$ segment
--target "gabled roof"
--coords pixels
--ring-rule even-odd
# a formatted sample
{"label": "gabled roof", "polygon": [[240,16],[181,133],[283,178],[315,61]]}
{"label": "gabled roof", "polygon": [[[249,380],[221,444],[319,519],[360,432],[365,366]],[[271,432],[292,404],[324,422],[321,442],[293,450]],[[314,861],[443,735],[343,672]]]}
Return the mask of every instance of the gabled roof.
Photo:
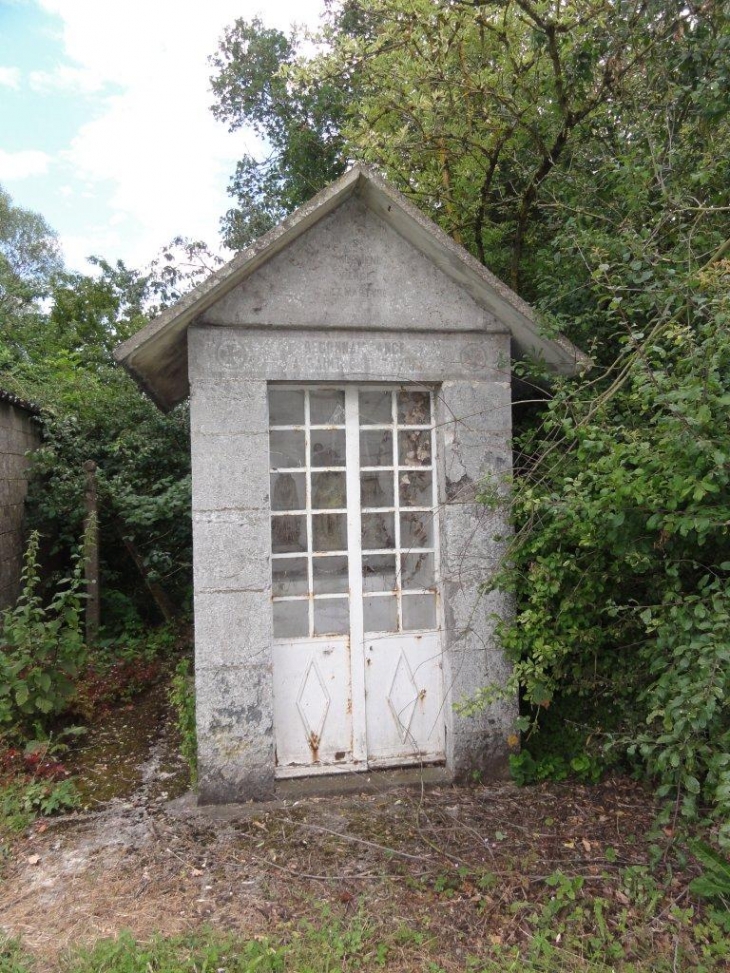
{"label": "gabled roof", "polygon": [[355,194],[381,219],[469,294],[474,301],[504,324],[511,333],[516,354],[521,357],[537,357],[558,374],[572,374],[591,365],[590,359],[562,335],[551,339],[543,336],[531,307],[368,167],[357,165],[191,291],[115,350],[115,356],[161,408],[168,409],[184,399],[189,392],[186,331],[190,324],[284,249]]}
{"label": "gabled roof", "polygon": [[4,389],[0,388],[0,402],[6,403],[11,405],[28,413],[33,416],[40,416],[41,410],[39,406],[32,402],[23,399]]}

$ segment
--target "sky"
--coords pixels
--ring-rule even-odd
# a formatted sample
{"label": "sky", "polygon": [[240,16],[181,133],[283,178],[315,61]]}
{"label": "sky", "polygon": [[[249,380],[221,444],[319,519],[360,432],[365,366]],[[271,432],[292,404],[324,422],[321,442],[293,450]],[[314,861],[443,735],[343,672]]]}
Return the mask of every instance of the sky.
{"label": "sky", "polygon": [[225,191],[237,161],[246,152],[261,150],[251,132],[228,133],[226,124],[212,118],[208,57],[214,53],[224,28],[237,18],[259,16],[269,26],[287,30],[291,22],[316,28],[325,0],[0,0],[0,183],[17,205],[39,212],[57,232],[69,269],[91,271],[85,259],[92,255],[144,268],[176,234],[203,240],[227,257],[220,247],[219,220],[231,203]]}

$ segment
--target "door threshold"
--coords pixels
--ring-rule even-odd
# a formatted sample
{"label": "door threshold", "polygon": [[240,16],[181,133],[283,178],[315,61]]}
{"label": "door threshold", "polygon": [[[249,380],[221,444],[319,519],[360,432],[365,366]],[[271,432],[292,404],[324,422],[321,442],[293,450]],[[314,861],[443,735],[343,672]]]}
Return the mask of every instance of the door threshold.
{"label": "door threshold", "polygon": [[451,784],[454,776],[445,766],[430,764],[418,767],[404,767],[385,769],[374,769],[305,777],[300,777],[277,780],[275,788],[276,798],[280,800],[296,800],[308,797],[329,796],[357,793],[368,793],[373,794],[400,788],[436,787]]}

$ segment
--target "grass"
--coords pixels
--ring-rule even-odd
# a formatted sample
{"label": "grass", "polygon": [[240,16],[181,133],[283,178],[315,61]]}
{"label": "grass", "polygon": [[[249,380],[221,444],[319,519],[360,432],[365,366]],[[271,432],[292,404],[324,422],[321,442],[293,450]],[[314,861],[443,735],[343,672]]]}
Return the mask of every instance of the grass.
{"label": "grass", "polygon": [[[446,973],[455,967],[439,963],[446,945],[438,933],[429,930],[428,915],[417,925],[390,921],[390,916],[375,918],[362,902],[348,914],[338,915],[327,905],[314,906],[312,917],[270,937],[246,938],[205,927],[194,934],[137,941],[128,932],[61,955],[52,968],[53,973],[280,973],[324,973],[386,970],[413,973]],[[494,935],[492,944],[475,954],[464,949],[459,968],[466,973],[668,973],[675,972],[717,973],[730,967],[730,947],[728,917],[716,914],[696,924],[692,909],[677,910],[674,942],[660,943],[652,931],[651,912],[644,913],[642,925],[611,932],[602,922],[599,900],[581,899],[574,884],[563,877],[554,883],[558,898],[534,910],[526,903],[525,914],[533,934],[520,946],[502,945]],[[48,965],[38,965],[18,940],[0,940],[0,973],[49,973]],[[632,941],[632,960],[624,960],[624,939]]]}
{"label": "grass", "polygon": [[[284,969],[282,953],[270,947],[264,942],[250,941],[246,942],[220,936],[212,932],[205,932],[195,936],[170,938],[158,937],[147,943],[136,942],[129,934],[123,934],[114,940],[101,940],[93,948],[76,950],[60,959],[57,969],[66,973],[181,973],[191,971],[198,973],[254,973],[271,973]],[[0,948],[0,973],[36,973],[36,968],[17,941],[10,941]]]}

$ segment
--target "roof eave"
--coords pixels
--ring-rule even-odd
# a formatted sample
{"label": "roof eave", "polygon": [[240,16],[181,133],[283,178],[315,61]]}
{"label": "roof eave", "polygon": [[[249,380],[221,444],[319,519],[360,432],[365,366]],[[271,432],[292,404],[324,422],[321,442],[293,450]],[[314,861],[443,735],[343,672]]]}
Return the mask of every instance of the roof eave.
{"label": "roof eave", "polygon": [[[162,409],[168,410],[187,396],[187,345],[184,334],[192,322],[316,223],[331,213],[358,189],[372,210],[408,241],[422,252],[508,327],[521,354],[540,358],[559,374],[575,374],[592,366],[590,359],[566,338],[551,339],[542,335],[531,308],[516,294],[370,168],[358,164],[192,290],[137,333],[114,350],[114,358],[125,367],[140,386]],[[150,381],[150,374],[155,374],[157,381]]]}

